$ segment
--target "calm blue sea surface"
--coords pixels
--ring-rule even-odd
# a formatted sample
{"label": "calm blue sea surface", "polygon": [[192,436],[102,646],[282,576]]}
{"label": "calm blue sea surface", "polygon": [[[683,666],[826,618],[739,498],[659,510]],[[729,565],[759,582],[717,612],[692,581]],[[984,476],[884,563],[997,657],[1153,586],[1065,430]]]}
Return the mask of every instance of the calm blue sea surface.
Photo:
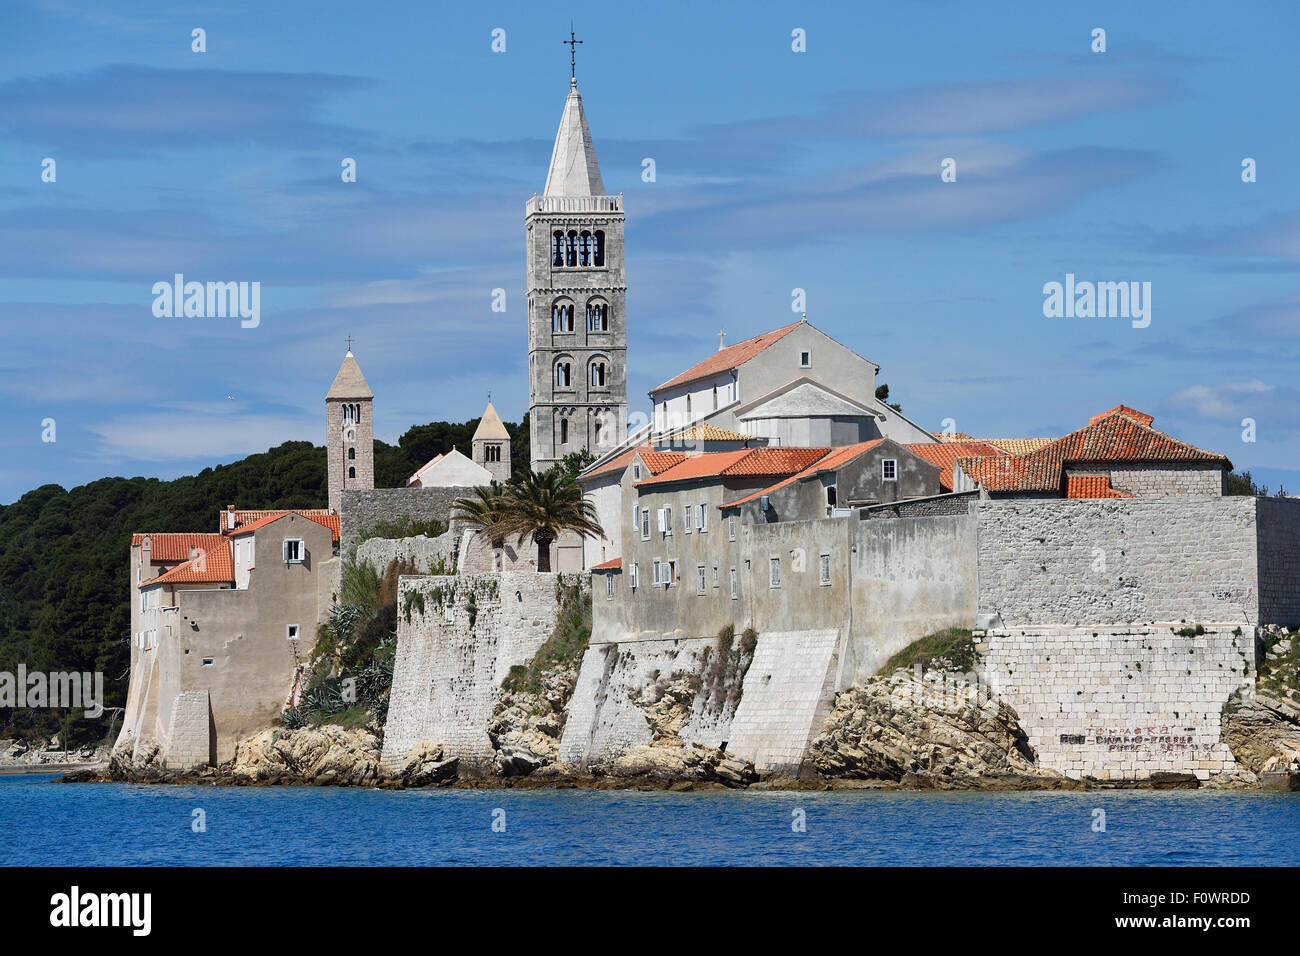
{"label": "calm blue sea surface", "polygon": [[[708,792],[683,794],[564,790],[396,791],[301,787],[235,788],[52,783],[53,776],[0,776],[0,865],[439,865],[443,864],[950,865],[1300,865],[1300,794],[1209,792],[993,793],[803,792],[795,793]],[[1094,809],[1105,810],[1106,833],[1093,832]],[[194,810],[203,810],[207,832],[193,832]],[[802,811],[807,832],[793,832],[797,811]],[[499,811],[504,811],[504,833],[492,830]]]}

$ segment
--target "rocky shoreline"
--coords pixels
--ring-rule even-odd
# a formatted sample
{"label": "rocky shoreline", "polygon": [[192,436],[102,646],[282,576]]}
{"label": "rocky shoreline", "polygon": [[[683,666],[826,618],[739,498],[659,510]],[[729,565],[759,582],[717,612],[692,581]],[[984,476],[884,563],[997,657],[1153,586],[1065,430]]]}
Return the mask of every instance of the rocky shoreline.
{"label": "rocky shoreline", "polygon": [[1223,737],[1237,757],[1238,770],[1202,781],[1191,773],[1165,773],[1138,780],[1075,779],[1040,767],[1015,714],[1005,703],[976,698],[930,700],[927,680],[904,672],[871,679],[839,694],[798,775],[758,774],[752,763],[676,735],[690,706],[689,690],[669,685],[646,709],[654,735],[650,743],[626,749],[611,760],[582,768],[556,761],[565,707],[575,674],[545,674],[539,694],[520,691],[504,696],[487,731],[495,747],[496,759],[482,766],[466,766],[432,740],[413,747],[398,772],[381,765],[382,740],[378,728],[349,730],[333,725],[287,730],[268,729],[238,744],[234,758],[219,766],[188,770],[168,769],[159,762],[157,744],[124,740],[112,753],[106,766],[72,771],[61,782],[112,782],[244,786],[356,786],[387,789],[436,787],[481,788],[565,788],[687,791],[728,789],[769,790],[959,790],[1280,789],[1300,791],[1300,707],[1288,700],[1261,694],[1225,708]]}

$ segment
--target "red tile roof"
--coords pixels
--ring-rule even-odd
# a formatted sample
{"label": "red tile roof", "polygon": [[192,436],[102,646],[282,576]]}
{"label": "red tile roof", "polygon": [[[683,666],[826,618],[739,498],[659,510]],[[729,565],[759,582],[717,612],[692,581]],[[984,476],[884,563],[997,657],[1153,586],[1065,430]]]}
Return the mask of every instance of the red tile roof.
{"label": "red tile roof", "polygon": [[225,538],[220,534],[186,533],[141,533],[133,534],[131,543],[132,547],[141,547],[145,538],[150,538],[150,559],[152,563],[172,563],[186,561],[197,551],[213,553],[226,545]]}
{"label": "red tile roof", "polygon": [[245,525],[240,526],[230,533],[231,537],[239,536],[259,529],[287,515],[292,514],[300,516],[330,529],[334,540],[338,541],[340,532],[340,516],[336,514],[319,515],[288,510],[267,512],[264,517]]}
{"label": "red tile roof", "polygon": [[216,546],[191,559],[185,561],[161,575],[141,583],[139,589],[161,584],[194,583],[234,583],[234,566],[230,542],[221,536],[215,535],[220,540]]}
{"label": "red tile roof", "polygon": [[1121,404],[1102,413],[1092,416],[1089,420],[1089,424],[1094,424],[1106,417],[1117,412],[1121,413],[1145,426],[1150,426],[1154,420],[1154,416],[1145,413]]}
{"label": "red tile roof", "polygon": [[724,509],[746,503],[794,482],[837,468],[851,461],[878,444],[885,439],[874,439],[869,441],[853,445],[829,449],[828,453],[815,461],[809,466],[771,486],[734,501],[724,503],[718,507]]}
{"label": "red tile roof", "polygon": [[622,569],[622,558],[620,557],[591,566],[589,570],[593,572],[604,571],[613,571]]}
{"label": "red tile roof", "polygon": [[[238,527],[261,519],[271,514],[278,514],[283,513],[284,509],[270,510],[266,509],[248,510],[238,510],[222,509],[219,513],[219,530],[223,533],[227,533]],[[306,517],[321,517],[330,516],[331,512],[327,509],[292,509],[297,513]]]}
{"label": "red tile roof", "polygon": [[630,465],[639,454],[652,475],[657,474],[676,464],[686,457],[683,452],[666,452],[656,451],[649,443],[628,450],[602,464],[592,466],[591,470],[584,472],[580,477],[584,479],[622,472]]}
{"label": "red tile roof", "polygon": [[1134,497],[1111,487],[1109,476],[1101,475],[1067,476],[1066,485],[1066,497],[1072,499],[1113,498],[1129,498]]}
{"label": "red tile roof", "polygon": [[1203,450],[1172,438],[1144,423],[1142,419],[1151,417],[1120,406],[1091,420],[1090,424],[1055,441],[1032,453],[1016,456],[960,458],[957,463],[969,477],[982,483],[986,491],[1063,493],[1063,469],[1066,462],[1143,462],[1214,461],[1230,469],[1231,463],[1225,456]]}
{"label": "red tile roof", "polygon": [[651,394],[667,388],[687,383],[738,367],[752,359],[799,326],[801,322],[765,333],[724,348],[652,390]]}
{"label": "red tile roof", "polygon": [[930,432],[934,437],[941,442],[951,442],[956,443],[974,441],[978,441],[974,437],[968,434],[960,432]]}
{"label": "red tile roof", "polygon": [[749,441],[753,436],[744,434],[709,423],[699,423],[659,436],[655,441],[660,444],[669,444],[701,441],[705,442],[714,441],[722,442]]}
{"label": "red tile roof", "polygon": [[637,483],[639,487],[702,478],[735,477],[774,477],[791,475],[824,457],[832,449],[828,447],[760,447],[752,449],[742,449],[689,456],[663,473]]}
{"label": "red tile roof", "polygon": [[953,464],[958,458],[978,456],[1000,456],[1008,454],[994,445],[984,442],[970,440],[961,442],[919,443],[903,445],[910,451],[929,462],[940,467],[940,483],[942,491],[951,491],[953,486]]}

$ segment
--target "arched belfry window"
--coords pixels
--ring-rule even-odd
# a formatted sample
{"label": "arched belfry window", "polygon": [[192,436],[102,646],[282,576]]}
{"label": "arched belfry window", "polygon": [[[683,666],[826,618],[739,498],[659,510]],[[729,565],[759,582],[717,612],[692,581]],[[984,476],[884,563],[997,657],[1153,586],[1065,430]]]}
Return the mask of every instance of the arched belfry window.
{"label": "arched belfry window", "polygon": [[572,387],[572,365],[567,361],[559,361],[555,367],[555,386],[558,388],[568,388]]}
{"label": "arched belfry window", "polygon": [[356,478],[356,471],[355,467],[349,467],[348,472],[348,478]]}
{"label": "arched belfry window", "polygon": [[608,304],[600,301],[588,301],[586,308],[587,326],[587,331],[604,332],[609,331]]}
{"label": "arched belfry window", "polygon": [[565,418],[561,418],[559,424],[559,443],[563,445],[567,444],[569,440],[568,435],[568,420]]}
{"label": "arched belfry window", "polygon": [[579,264],[584,267],[592,265],[593,251],[593,238],[590,232],[584,230],[580,233],[579,240]]}
{"label": "arched belfry window", "polygon": [[552,266],[559,267],[564,266],[563,243],[563,232],[557,229],[552,236]]}
{"label": "arched belfry window", "polygon": [[574,332],[574,306],[572,302],[557,301],[552,308],[553,332]]}
{"label": "arched belfry window", "polygon": [[595,267],[603,267],[605,264],[605,235],[603,230],[596,230],[593,237],[594,249],[593,259]]}
{"label": "arched belfry window", "polygon": [[570,230],[567,235],[565,258],[566,265],[571,267],[577,265],[577,241],[578,235],[576,230]]}
{"label": "arched belfry window", "polygon": [[596,360],[591,363],[589,383],[591,387],[602,388],[606,387],[607,368],[606,363],[602,360]]}

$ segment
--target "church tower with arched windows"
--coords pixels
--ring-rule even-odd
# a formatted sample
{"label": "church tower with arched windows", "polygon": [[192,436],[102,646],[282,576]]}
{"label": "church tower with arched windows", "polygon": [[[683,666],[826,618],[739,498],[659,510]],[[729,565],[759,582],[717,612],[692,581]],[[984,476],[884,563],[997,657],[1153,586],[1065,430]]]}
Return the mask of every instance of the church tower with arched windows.
{"label": "church tower with arched windows", "polygon": [[329,508],[337,514],[340,509],[342,490],[360,489],[367,490],[374,488],[372,404],[374,397],[349,347],[326,397],[327,425],[327,468]]}
{"label": "church tower with arched windows", "polygon": [[532,197],[526,205],[526,283],[529,317],[530,429],[532,469],[543,471],[569,453],[589,448],[597,456],[622,440],[626,430],[626,295],[624,261],[624,216],[622,195],[606,195],[576,80],[571,79],[543,193]]}

